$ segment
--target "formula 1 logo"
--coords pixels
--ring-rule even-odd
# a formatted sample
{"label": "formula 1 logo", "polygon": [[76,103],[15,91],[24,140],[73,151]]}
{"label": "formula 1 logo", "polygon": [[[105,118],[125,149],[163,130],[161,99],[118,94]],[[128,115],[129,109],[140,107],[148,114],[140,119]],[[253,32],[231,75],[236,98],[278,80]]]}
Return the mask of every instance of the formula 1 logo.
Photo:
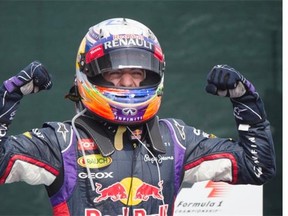
{"label": "formula 1 logo", "polygon": [[208,181],[205,187],[206,188],[211,190],[208,196],[208,198],[222,197],[225,196],[229,189],[229,185],[225,184],[227,183],[219,182],[214,182],[210,180],[211,181]]}
{"label": "formula 1 logo", "polygon": [[[158,186],[156,186],[143,182],[139,178],[133,177],[134,178],[128,177],[121,181],[109,186],[105,188],[102,188],[102,184],[98,183],[95,184],[96,188],[96,193],[100,196],[97,196],[94,200],[95,203],[98,203],[108,199],[110,199],[114,202],[119,201],[126,205],[132,206],[137,205],[143,201],[147,201],[151,198],[161,200],[165,200],[162,193],[163,185],[163,180],[158,182]],[[132,183],[132,188],[131,186]]]}

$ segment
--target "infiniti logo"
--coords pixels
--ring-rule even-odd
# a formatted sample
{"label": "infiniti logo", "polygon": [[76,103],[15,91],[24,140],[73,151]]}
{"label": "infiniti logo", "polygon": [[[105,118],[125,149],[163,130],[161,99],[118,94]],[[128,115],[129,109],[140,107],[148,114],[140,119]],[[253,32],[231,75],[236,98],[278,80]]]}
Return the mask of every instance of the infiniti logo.
{"label": "infiniti logo", "polygon": [[127,116],[129,115],[133,116],[137,114],[137,109],[135,108],[123,108],[122,111],[123,114]]}

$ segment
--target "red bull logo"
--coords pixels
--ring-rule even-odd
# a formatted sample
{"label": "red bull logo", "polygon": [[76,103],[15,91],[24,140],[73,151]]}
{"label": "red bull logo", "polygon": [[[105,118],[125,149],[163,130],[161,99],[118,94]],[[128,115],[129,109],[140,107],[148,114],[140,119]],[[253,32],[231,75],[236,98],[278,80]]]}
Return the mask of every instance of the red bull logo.
{"label": "red bull logo", "polygon": [[108,187],[101,190],[100,190],[102,187],[102,185],[98,183],[94,184],[96,185],[96,193],[100,194],[101,195],[94,199],[94,202],[98,203],[109,198],[114,202],[118,201],[121,199],[125,199],[127,198],[127,194],[124,187],[118,182]]}
{"label": "red bull logo", "polygon": [[[167,216],[168,209],[168,205],[166,204],[164,205],[160,205],[157,214],[149,215],[147,214],[146,210],[141,208],[137,209],[133,209],[133,216]],[[85,209],[85,216],[102,216],[102,214],[98,209],[88,208],[90,209]],[[122,210],[122,214],[118,216],[130,216],[130,209],[127,207],[123,207]]]}
{"label": "red bull logo", "polygon": [[148,197],[152,197],[159,200],[163,200],[164,198],[161,192],[162,192],[163,186],[162,188],[163,182],[163,180],[158,183],[159,188],[155,186],[145,183],[144,183],[138,188],[136,192],[135,199],[144,200],[142,201],[146,201],[150,198]]}
{"label": "red bull logo", "polygon": [[98,203],[104,200],[110,199],[114,202],[119,201],[126,205],[132,206],[137,205],[143,201],[147,201],[150,198],[161,200],[165,200],[162,194],[163,184],[163,180],[158,183],[158,186],[156,186],[143,182],[138,178],[132,177],[134,178],[128,177],[119,182],[115,183],[112,185],[102,189],[102,185],[98,183],[95,184],[96,188],[96,192],[99,196],[94,199],[94,202]]}
{"label": "red bull logo", "polygon": [[142,130],[138,129],[137,129],[133,131],[132,132],[131,139],[134,140],[141,139],[142,134]]}

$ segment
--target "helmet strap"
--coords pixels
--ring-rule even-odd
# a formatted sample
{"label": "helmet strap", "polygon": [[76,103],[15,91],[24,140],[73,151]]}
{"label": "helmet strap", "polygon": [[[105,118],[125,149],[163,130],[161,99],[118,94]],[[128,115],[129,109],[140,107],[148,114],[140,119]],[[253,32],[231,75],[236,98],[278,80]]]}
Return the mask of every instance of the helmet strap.
{"label": "helmet strap", "polygon": [[156,151],[159,153],[165,154],[166,153],[166,149],[162,139],[159,127],[159,118],[160,117],[156,116],[155,117],[146,123],[147,133],[148,131],[148,137],[151,145],[154,151]]}
{"label": "helmet strap", "polygon": [[123,148],[123,135],[127,129],[126,126],[119,125],[117,129],[116,133],[114,137],[114,145],[116,150],[121,151]]}
{"label": "helmet strap", "polygon": [[78,89],[76,85],[73,85],[70,89],[68,94],[66,95],[65,96],[66,99],[70,99],[71,101],[76,102],[76,103],[81,101],[81,97],[79,93]]}
{"label": "helmet strap", "polygon": [[103,125],[99,122],[87,116],[80,116],[75,120],[75,124],[87,133],[94,141],[98,146],[101,153],[104,157],[109,156],[115,151],[115,149],[109,137],[107,137],[106,133],[104,130]]}
{"label": "helmet strap", "polygon": [[[94,119],[90,117],[86,116],[81,116],[76,119],[75,124],[82,129],[86,131],[88,134],[97,144],[102,155],[105,156],[109,156],[114,153],[115,149],[119,150],[123,150],[123,135],[126,130],[126,126],[119,126],[115,135],[114,142],[115,148],[110,138],[107,136],[102,124]],[[145,124],[148,132],[148,140],[147,140],[152,147],[153,150],[159,153],[164,154],[166,153],[166,149],[163,142],[160,132],[159,125],[159,118],[160,117],[156,116]]]}

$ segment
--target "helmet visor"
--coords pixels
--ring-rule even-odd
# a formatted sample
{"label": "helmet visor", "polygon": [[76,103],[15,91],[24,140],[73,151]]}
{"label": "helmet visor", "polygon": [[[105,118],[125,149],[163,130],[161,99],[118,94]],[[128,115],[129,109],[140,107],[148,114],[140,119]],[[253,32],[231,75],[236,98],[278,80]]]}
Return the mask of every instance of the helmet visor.
{"label": "helmet visor", "polygon": [[153,53],[144,49],[130,48],[123,49],[117,49],[113,50],[101,57],[91,61],[89,64],[89,72],[88,76],[92,77],[105,72],[112,70],[128,68],[136,68],[143,69],[155,72],[161,77],[163,72],[164,63],[159,60]]}

